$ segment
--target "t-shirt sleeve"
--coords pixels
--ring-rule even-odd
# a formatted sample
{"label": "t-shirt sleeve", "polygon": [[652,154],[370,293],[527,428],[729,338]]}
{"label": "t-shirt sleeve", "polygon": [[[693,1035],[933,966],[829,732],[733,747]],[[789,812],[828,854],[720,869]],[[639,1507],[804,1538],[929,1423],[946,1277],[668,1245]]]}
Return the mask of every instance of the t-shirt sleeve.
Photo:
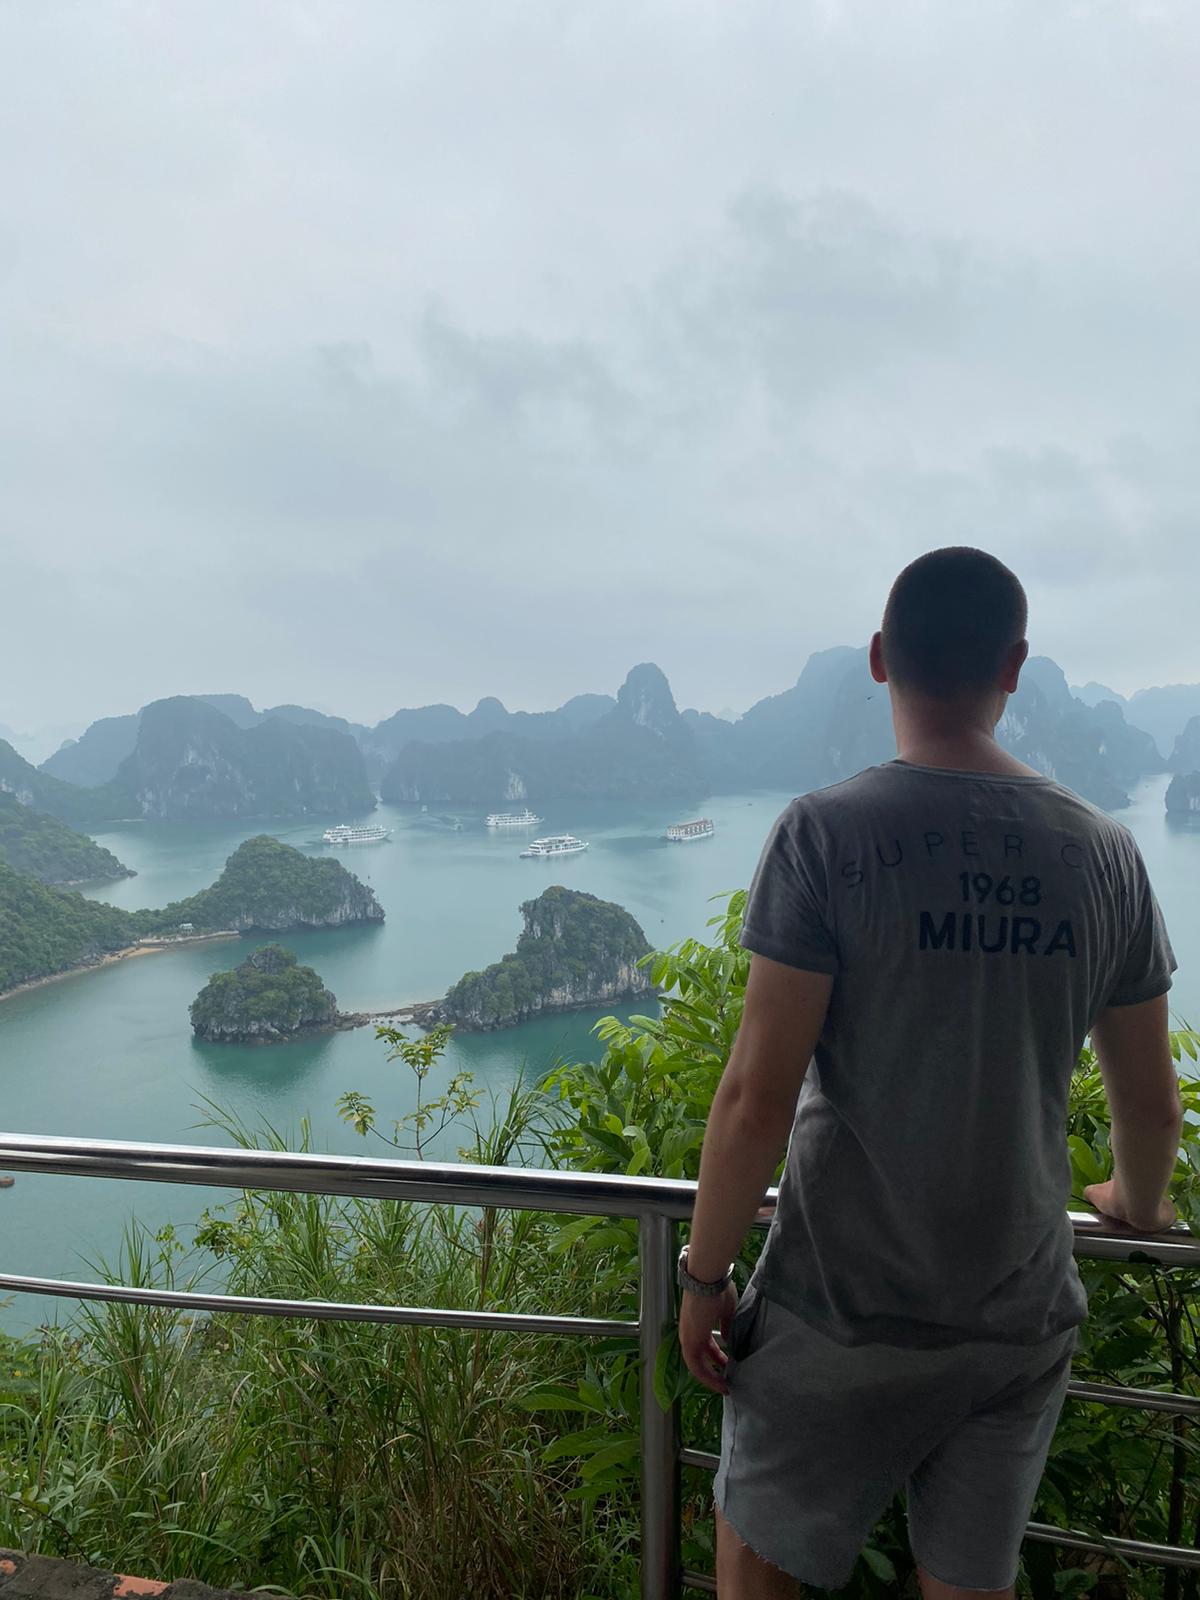
{"label": "t-shirt sleeve", "polygon": [[765,844],[749,890],[740,939],[742,947],[791,967],[833,975],[839,970],[838,951],[828,916],[824,856],[798,805],[792,805],[777,819]]}
{"label": "t-shirt sleeve", "polygon": [[1129,876],[1129,911],[1122,956],[1118,965],[1115,983],[1105,1003],[1109,1006],[1133,1005],[1158,997],[1171,988],[1171,976],[1177,965],[1159,905],[1152,889],[1141,853],[1135,845]]}

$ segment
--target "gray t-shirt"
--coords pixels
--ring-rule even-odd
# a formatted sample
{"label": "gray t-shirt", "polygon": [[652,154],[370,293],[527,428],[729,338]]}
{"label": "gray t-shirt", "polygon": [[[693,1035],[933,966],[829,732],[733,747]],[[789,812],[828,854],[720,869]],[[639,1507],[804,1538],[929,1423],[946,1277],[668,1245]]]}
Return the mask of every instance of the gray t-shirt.
{"label": "gray t-shirt", "polygon": [[1082,1321],[1087,1303],[1072,1254],[1069,1165],[1065,1135],[1070,1074],[1092,1021],[1104,1006],[1139,1003],[1167,991],[1176,964],[1139,850],[1129,830],[1050,779],[929,768],[893,761],[792,801],[768,836],[750,891],[741,940],[746,948],[782,963],[835,976],[828,1017],[802,1089],[775,1215],[758,1278],[762,1291],[838,1342],[938,1347],[977,1339],[1033,1344]]}

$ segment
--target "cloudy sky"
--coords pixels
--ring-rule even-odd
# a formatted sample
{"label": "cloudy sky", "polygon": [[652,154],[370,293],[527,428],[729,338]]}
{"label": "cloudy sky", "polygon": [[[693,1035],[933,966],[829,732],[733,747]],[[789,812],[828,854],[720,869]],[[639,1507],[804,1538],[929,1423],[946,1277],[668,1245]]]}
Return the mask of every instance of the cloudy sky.
{"label": "cloudy sky", "polygon": [[631,663],[656,659],[684,705],[738,708],[793,681],[810,650],[866,638],[900,564],[939,543],[980,543],[1014,565],[1030,589],[1034,648],[1120,689],[1200,677],[1195,600],[1200,590],[1199,7],[1177,0],[404,0],[0,0],[0,538],[3,542],[0,721],[18,729],[85,722],[171,692],[242,691],[260,704],[296,699],[366,721],[432,699],[541,708],[582,690],[614,691]]}

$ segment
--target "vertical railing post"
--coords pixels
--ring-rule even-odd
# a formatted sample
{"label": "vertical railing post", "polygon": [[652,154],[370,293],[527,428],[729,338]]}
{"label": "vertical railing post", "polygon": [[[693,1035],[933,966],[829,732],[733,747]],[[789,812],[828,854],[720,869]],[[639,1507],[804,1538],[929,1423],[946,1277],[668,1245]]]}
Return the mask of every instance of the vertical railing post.
{"label": "vertical railing post", "polygon": [[641,1600],[679,1600],[680,1586],[679,1404],[664,1412],[654,1394],[654,1371],[659,1348],[675,1317],[674,1276],[675,1228],[667,1216],[644,1212],[639,1216],[639,1338],[641,1365]]}

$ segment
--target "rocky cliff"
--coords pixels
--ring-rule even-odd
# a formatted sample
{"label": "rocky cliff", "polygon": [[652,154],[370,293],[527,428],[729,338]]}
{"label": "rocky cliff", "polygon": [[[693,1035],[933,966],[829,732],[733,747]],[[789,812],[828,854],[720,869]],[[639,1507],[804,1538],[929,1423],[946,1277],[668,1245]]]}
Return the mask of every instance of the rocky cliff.
{"label": "rocky cliff", "polygon": [[275,944],[257,949],[233,971],[214,974],[190,1006],[189,1013],[195,1037],[212,1042],[282,1042],[307,1032],[332,1027],[339,1021],[336,999],[313,969],[298,964],[295,954]]}
{"label": "rocky cliff", "polygon": [[1173,772],[1186,775],[1200,771],[1200,715],[1191,718],[1175,740],[1168,766]]}
{"label": "rocky cliff", "polygon": [[1116,810],[1129,803],[1128,791],[1142,775],[1161,770],[1163,764],[1151,735],[1126,723],[1121,707],[1111,700],[1088,706],[1072,695],[1060,668],[1047,657],[1031,657],[1023,670],[1017,693],[1010,700],[997,732],[1001,742],[1023,761],[1106,809]]}
{"label": "rocky cliff", "polygon": [[241,728],[222,712],[194,697],[177,697],[151,703],[140,714],[136,747],[119,768],[111,786],[127,796],[132,814],[159,819],[185,819],[270,816],[340,815],[368,810],[374,805],[361,752],[348,733],[272,717]]}
{"label": "rocky cliff", "polygon": [[1187,774],[1178,773],[1172,778],[1165,795],[1165,806],[1169,814],[1200,814],[1200,771]]}
{"label": "rocky cliff", "polygon": [[637,921],[622,907],[582,892],[554,885],[520,907],[525,924],[514,951],[481,972],[468,973],[454,985],[430,1019],[449,1021],[467,1030],[485,1031],[511,1026],[541,1013],[612,1003],[654,993],[647,970],[637,963],[651,949]]}

